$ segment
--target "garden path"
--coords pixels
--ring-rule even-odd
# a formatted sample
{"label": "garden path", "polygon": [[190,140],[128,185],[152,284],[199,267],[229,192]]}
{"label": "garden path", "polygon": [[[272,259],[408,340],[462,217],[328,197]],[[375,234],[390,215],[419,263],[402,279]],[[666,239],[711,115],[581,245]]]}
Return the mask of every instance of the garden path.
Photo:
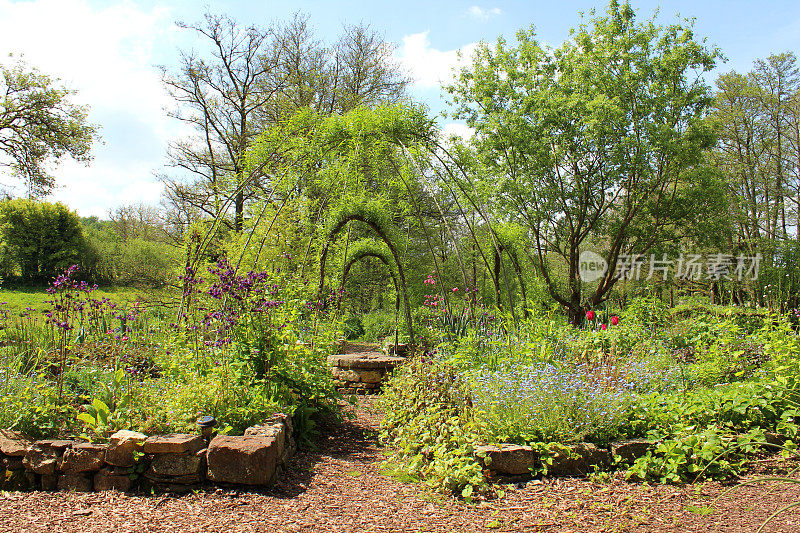
{"label": "garden path", "polygon": [[[687,510],[687,505],[704,506],[722,490],[718,483],[682,487],[629,484],[616,477],[605,484],[571,478],[532,483],[510,490],[503,499],[469,505],[428,491],[423,484],[404,483],[382,473],[383,450],[375,437],[380,417],[374,408],[376,396],[365,396],[353,410],[355,419],[323,425],[317,449],[300,451],[290,462],[289,470],[271,491],[258,492],[212,489],[182,496],[132,495],[113,492],[81,494],[40,492],[0,494],[0,532],[162,532],[235,532],[242,531],[293,532],[434,532],[455,531],[560,532],[608,531],[735,532],[754,531],[759,523],[782,504],[800,500],[800,485],[750,487],[718,501],[715,513],[705,517]],[[784,516],[766,531],[797,532],[800,528],[800,512]]]}

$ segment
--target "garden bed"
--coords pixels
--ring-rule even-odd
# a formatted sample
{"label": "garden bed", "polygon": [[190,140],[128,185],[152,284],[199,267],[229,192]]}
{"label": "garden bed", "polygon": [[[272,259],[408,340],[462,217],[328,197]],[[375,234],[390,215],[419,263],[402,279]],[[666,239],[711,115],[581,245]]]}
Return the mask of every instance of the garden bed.
{"label": "garden bed", "polygon": [[765,451],[783,450],[786,455],[794,454],[800,430],[797,405],[800,398],[800,339],[788,321],[753,312],[743,321],[712,306],[697,318],[670,311],[656,299],[633,300],[621,316],[590,312],[582,328],[564,324],[559,316],[540,316],[504,330],[468,331],[461,337],[440,343],[437,348],[396,370],[386,389],[383,436],[394,448],[393,460],[410,476],[469,499],[491,488],[492,482],[507,476],[574,476],[623,470],[627,478],[675,485],[704,479],[731,480],[746,473]]}

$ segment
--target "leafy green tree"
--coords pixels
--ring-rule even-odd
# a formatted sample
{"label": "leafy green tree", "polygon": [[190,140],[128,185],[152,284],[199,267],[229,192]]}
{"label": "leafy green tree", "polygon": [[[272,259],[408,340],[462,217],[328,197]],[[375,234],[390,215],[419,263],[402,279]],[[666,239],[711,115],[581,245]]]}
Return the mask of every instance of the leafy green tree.
{"label": "leafy green tree", "polygon": [[4,166],[9,168],[13,176],[24,180],[30,197],[44,196],[53,189],[55,180],[50,171],[50,163],[68,155],[79,161],[89,161],[92,141],[97,137],[95,127],[87,122],[86,109],[71,103],[70,98],[75,92],[59,85],[57,81],[20,61],[10,68],[0,65],[0,167]]}
{"label": "leafy green tree", "polygon": [[55,204],[22,199],[4,201],[0,207],[0,217],[2,217],[2,231],[3,243],[11,259],[18,267],[23,280],[29,282],[39,282],[51,280],[61,271],[74,264],[80,264],[86,253],[86,246],[79,217],[62,203]]}
{"label": "leafy green tree", "polygon": [[[632,6],[612,0],[604,17],[598,17],[572,31],[571,38],[555,49],[537,43],[533,29],[517,33],[518,45],[510,46],[500,37],[495,46],[481,45],[476,51],[472,66],[462,71],[456,83],[448,88],[457,107],[456,116],[475,129],[474,146],[485,168],[484,189],[500,216],[525,225],[530,232],[533,258],[553,298],[567,309],[572,321],[581,321],[585,306],[601,304],[618,279],[617,265],[622,256],[647,253],[670,233],[676,222],[672,207],[689,185],[681,179],[714,140],[703,120],[712,100],[710,90],[698,74],[712,69],[719,53],[696,40],[690,25],[657,26],[652,22],[638,23]],[[601,249],[609,268],[587,299],[579,274],[580,254],[589,243]],[[567,265],[562,276],[555,274],[554,265]]]}

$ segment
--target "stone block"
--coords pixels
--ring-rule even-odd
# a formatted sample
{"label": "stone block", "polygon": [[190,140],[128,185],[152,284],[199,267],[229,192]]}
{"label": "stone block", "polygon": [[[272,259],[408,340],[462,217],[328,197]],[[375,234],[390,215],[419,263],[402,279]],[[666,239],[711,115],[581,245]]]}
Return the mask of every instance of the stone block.
{"label": "stone block", "polygon": [[365,354],[340,354],[328,357],[328,364],[333,367],[337,367],[341,369],[382,370],[390,370],[403,363],[405,358],[392,356]]}
{"label": "stone block", "polygon": [[205,457],[194,452],[185,452],[177,454],[158,454],[154,456],[150,465],[148,472],[158,476],[170,476],[175,477],[189,475],[199,475],[204,469]]}
{"label": "stone block", "polygon": [[4,468],[10,471],[19,471],[25,468],[23,464],[24,457],[20,456],[13,457],[3,455],[0,459],[0,467]]}
{"label": "stone block", "polygon": [[141,487],[145,492],[182,494],[186,494],[193,490],[198,489],[202,486],[198,483],[180,483],[174,480],[175,479],[162,482],[146,479],[142,483]]}
{"label": "stone block", "polygon": [[126,430],[120,430],[112,435],[106,450],[105,462],[111,465],[122,467],[130,467],[134,465],[136,461],[135,452],[142,452],[142,446],[147,437],[142,433]]}
{"label": "stone block", "polygon": [[383,351],[386,355],[393,356],[402,356],[404,357],[408,355],[410,351],[410,347],[408,343],[400,343],[395,346],[393,340],[387,339],[383,347]]}
{"label": "stone block", "polygon": [[68,473],[59,476],[57,485],[58,491],[88,492],[92,492],[93,488],[93,480],[91,474],[83,473]]}
{"label": "stone block", "polygon": [[243,436],[227,436],[221,435],[214,438],[210,443],[207,454],[208,468],[208,478],[213,481],[218,482],[252,485],[267,485],[273,480],[279,456],[279,445],[275,437]]}
{"label": "stone block", "polygon": [[366,384],[376,384],[380,382],[382,378],[382,376],[380,372],[372,370],[373,371],[363,371],[360,377],[361,381]]}
{"label": "stone block", "polygon": [[23,433],[11,430],[4,429],[0,429],[0,453],[13,457],[24,457],[33,441],[30,437]]}
{"label": "stone block", "polygon": [[246,429],[244,433],[245,436],[274,437],[276,437],[284,432],[284,430],[281,424],[271,424],[269,425],[262,425],[252,426]]}
{"label": "stone block", "polygon": [[105,464],[106,445],[95,443],[78,443],[67,449],[65,451],[59,462],[58,469],[63,472],[74,474],[85,472],[92,472],[100,470]]}
{"label": "stone block", "polygon": [[96,472],[93,478],[93,487],[95,491],[99,491],[116,490],[121,492],[125,492],[129,491],[133,488],[134,482],[131,478],[131,475],[124,472],[115,471],[115,469],[106,467]]}
{"label": "stone block", "polygon": [[489,445],[477,446],[476,451],[478,456],[484,456],[483,462],[486,468],[499,474],[508,475],[521,475],[530,473],[530,468],[537,466],[540,460],[538,454],[529,446],[524,446],[509,444],[502,444],[500,445]]}
{"label": "stone block", "polygon": [[291,437],[293,433],[293,424],[292,417],[287,414],[283,413],[275,413],[267,419],[264,423],[264,425],[273,425],[278,424],[282,425],[287,434],[287,438]]}
{"label": "stone block", "polygon": [[779,433],[771,432],[764,432],[765,442],[770,445],[772,445],[767,447],[768,449],[777,450],[788,440],[788,437]]}
{"label": "stone block", "polygon": [[629,439],[629,440],[610,442],[609,449],[612,456],[619,456],[624,464],[632,464],[638,458],[644,456],[654,443],[644,439]]}
{"label": "stone block", "polygon": [[548,466],[547,473],[548,476],[582,476],[592,472],[597,467],[604,467],[610,465],[610,454],[607,450],[601,449],[591,443],[579,443],[567,446],[563,446],[554,455],[552,464]]}
{"label": "stone block", "polygon": [[23,460],[23,464],[26,469],[38,474],[45,475],[55,475],[57,468],[58,462],[66,449],[72,446],[73,442],[66,440],[40,440],[31,444]]}
{"label": "stone block", "polygon": [[41,475],[41,489],[44,491],[53,491],[57,489],[58,475],[54,474],[47,475]]}
{"label": "stone block", "polygon": [[167,435],[151,436],[146,438],[142,447],[142,451],[147,454],[166,454],[195,453],[204,447],[205,444],[201,436],[197,435],[183,434],[169,434]]}
{"label": "stone block", "polygon": [[360,382],[360,372],[353,370],[346,370],[334,368],[333,373],[334,377],[344,382]]}
{"label": "stone block", "polygon": [[257,436],[261,437],[274,438],[277,449],[276,453],[278,458],[282,457],[287,439],[285,426],[281,422],[263,426],[256,426],[249,428],[245,431],[245,436]]}
{"label": "stone block", "polygon": [[152,484],[159,485],[167,484],[190,485],[198,484],[204,480],[199,474],[194,474],[178,476],[164,476],[158,475],[149,471],[144,474],[145,479]]}

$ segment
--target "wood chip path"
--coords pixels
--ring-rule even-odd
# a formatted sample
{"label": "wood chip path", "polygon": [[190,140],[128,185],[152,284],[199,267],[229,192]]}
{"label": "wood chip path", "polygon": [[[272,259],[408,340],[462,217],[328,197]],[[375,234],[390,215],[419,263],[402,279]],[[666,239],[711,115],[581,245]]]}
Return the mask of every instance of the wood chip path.
{"label": "wood chip path", "polygon": [[[324,426],[317,450],[303,450],[294,457],[286,476],[269,492],[211,489],[183,496],[134,495],[111,492],[86,494],[37,492],[0,494],[0,532],[300,532],[440,532],[463,531],[545,532],[737,532],[754,531],[765,517],[784,504],[800,500],[800,485],[771,485],[747,487],[716,502],[713,513],[703,516],[702,511],[723,488],[717,483],[679,487],[627,483],[617,477],[604,484],[575,479],[547,480],[513,488],[501,499],[472,505],[430,492],[423,484],[404,483],[382,474],[383,451],[375,437],[380,417],[373,407],[374,397],[366,397],[354,408],[355,420]],[[797,533],[800,529],[800,513],[796,510],[780,517],[765,531]]]}

